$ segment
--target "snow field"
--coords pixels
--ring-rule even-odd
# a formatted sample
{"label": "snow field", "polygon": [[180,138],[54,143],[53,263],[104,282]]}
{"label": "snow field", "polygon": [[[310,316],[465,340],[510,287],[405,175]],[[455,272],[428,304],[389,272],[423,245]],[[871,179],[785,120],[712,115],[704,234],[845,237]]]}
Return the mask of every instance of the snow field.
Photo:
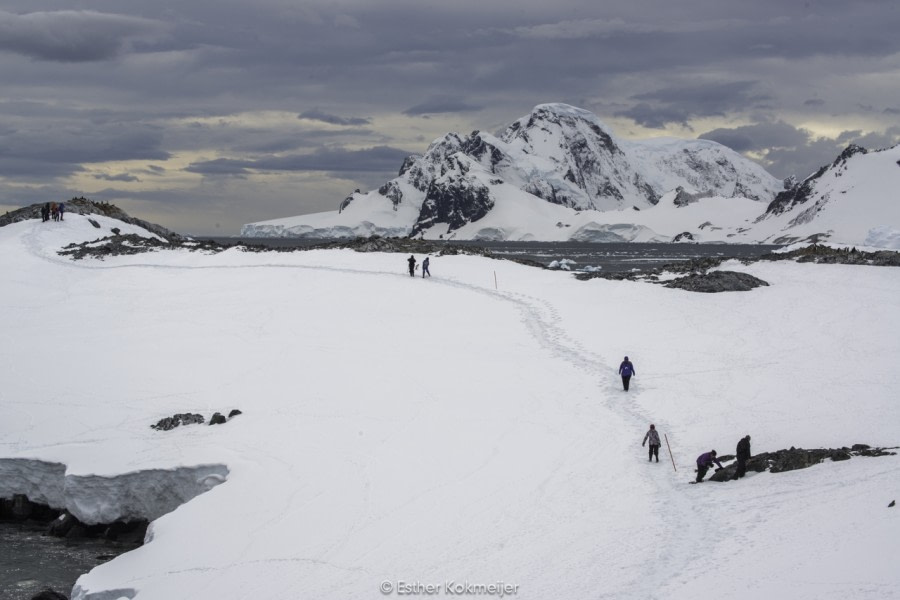
{"label": "snow field", "polygon": [[[777,263],[739,266],[773,285],[752,292],[704,295],[633,282],[577,281],[570,275],[475,257],[432,257],[432,279],[409,278],[404,255],[324,251],[254,254],[231,251],[216,255],[165,252],[74,263],[51,254],[55,238],[92,239],[96,234],[70,218],[54,231],[34,222],[0,228],[0,262],[9,284],[0,307],[11,318],[0,360],[10,371],[0,399],[7,418],[0,425],[0,457],[62,461],[71,475],[111,474],[203,464],[227,464],[228,481],[153,522],[150,542],[80,578],[76,598],[116,589],[140,598],[379,597],[382,581],[513,583],[520,598],[885,598],[900,584],[890,559],[900,548],[898,518],[886,503],[900,495],[900,464],[895,457],[859,458],[791,473],[750,475],[742,482],[688,486],[695,456],[714,447],[724,455],[748,432],[755,452],[794,446],[896,445],[900,276],[894,269]],[[226,412],[233,407],[245,413],[218,427],[191,426],[158,433],[148,425],[175,412]],[[640,442],[651,421],[670,438],[679,472],[674,473],[664,446],[660,464],[648,464]],[[615,372],[625,353],[636,363],[637,375],[626,395]]]}

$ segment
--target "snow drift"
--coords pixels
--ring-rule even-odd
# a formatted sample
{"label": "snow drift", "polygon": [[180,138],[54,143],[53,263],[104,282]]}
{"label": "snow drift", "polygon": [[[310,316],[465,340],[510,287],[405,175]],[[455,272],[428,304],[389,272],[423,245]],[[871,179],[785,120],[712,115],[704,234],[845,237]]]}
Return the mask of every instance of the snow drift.
{"label": "snow drift", "polygon": [[[95,239],[97,230],[78,215],[61,223],[20,222],[0,228],[0,272],[6,274],[0,308],[6,319],[0,361],[7,375],[0,391],[0,459],[65,464],[67,477],[116,478],[132,473],[207,465],[226,465],[229,480],[152,521],[147,544],[84,574],[75,588],[75,598],[203,599],[380,597],[407,584],[513,584],[516,598],[849,598],[881,600],[900,584],[894,558],[900,550],[900,519],[888,503],[900,495],[900,461],[897,457],[855,458],[787,473],[752,473],[738,483],[687,485],[696,456],[713,448],[729,454],[740,437],[752,433],[754,452],[791,447],[838,447],[852,442],[896,447],[900,380],[900,278],[893,268],[775,262],[722,265],[761,278],[771,285],[748,292],[704,295],[629,281],[576,281],[571,274],[471,256],[431,257],[432,279],[408,277],[404,255],[330,250],[249,254],[234,248],[213,256],[181,250],[73,261],[55,253],[65,243]],[[243,415],[223,426],[185,426],[161,433],[148,427],[163,416],[238,406]],[[650,422],[667,438],[674,463],[649,464],[640,442]],[[615,370],[626,353],[638,369],[629,392],[623,392]],[[96,489],[95,510],[109,492]]]}

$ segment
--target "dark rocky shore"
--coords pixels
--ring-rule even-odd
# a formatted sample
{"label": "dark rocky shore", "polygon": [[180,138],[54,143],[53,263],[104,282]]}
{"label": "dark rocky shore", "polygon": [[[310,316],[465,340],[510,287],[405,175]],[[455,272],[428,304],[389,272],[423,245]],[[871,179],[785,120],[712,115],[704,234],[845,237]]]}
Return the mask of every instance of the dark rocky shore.
{"label": "dark rocky shore", "polygon": [[[892,456],[897,453],[889,451],[897,448],[873,448],[865,444],[856,444],[852,446],[833,449],[808,449],[796,448],[784,449],[773,452],[765,452],[752,456],[747,463],[747,472],[764,472],[779,473],[807,468],[821,463],[827,459],[834,461],[844,461],[856,456],[868,457],[887,456]],[[733,479],[736,469],[736,462],[716,471],[708,481],[725,482]],[[726,462],[732,460],[736,457],[730,455],[719,456],[719,461]]]}
{"label": "dark rocky shore", "polygon": [[[588,273],[576,273],[576,278],[582,281],[597,278],[616,280],[643,281],[695,292],[711,293],[729,291],[746,291],[762,286],[768,286],[767,282],[748,274],[731,271],[713,271],[726,261],[737,259],[730,258],[706,258],[667,264],[654,269],[639,272],[617,273],[594,272]],[[788,252],[769,253],[755,259],[741,259],[742,264],[749,264],[760,261],[792,261],[804,263],[840,264],[874,266],[900,267],[900,252],[887,250],[871,252],[857,250],[856,248],[840,249],[815,244]],[[668,275],[676,275],[678,278],[665,281],[660,279]]]}
{"label": "dark rocky shore", "polygon": [[[186,238],[159,226],[131,217],[114,205],[76,197],[66,203],[67,212],[84,215],[99,214],[142,227],[157,235],[160,239],[122,233],[116,228],[112,228],[112,234],[87,242],[67,245],[58,253],[76,260],[87,258],[102,259],[109,256],[131,255],[164,250],[177,249],[214,254],[232,248],[247,252],[297,252],[318,249],[350,249],[360,252],[388,252],[433,255],[437,256],[465,254],[512,261],[545,269],[543,264],[530,260],[495,256],[489,249],[467,245],[455,245],[451,242],[404,238],[385,238],[377,236],[336,241],[300,247],[276,247],[243,242],[230,243]],[[711,293],[730,291],[746,291],[769,284],[749,274],[715,269],[731,258],[704,258],[667,264],[641,272],[612,273],[600,271],[574,274],[579,281],[596,278],[650,282],[694,292]],[[745,264],[760,261],[787,260],[801,262],[900,267],[900,252],[887,250],[869,252],[853,249],[836,249],[816,244],[789,252],[766,254],[758,258],[741,260]],[[0,227],[18,221],[40,218],[40,203],[0,216]],[[99,223],[92,221],[99,230]]]}
{"label": "dark rocky shore", "polygon": [[9,586],[14,584],[17,596],[0,595],[3,599],[64,600],[80,574],[142,545],[148,525],[147,521],[116,522],[107,524],[89,525],[83,523],[66,511],[62,511],[31,501],[24,495],[16,495],[11,498],[0,498],[0,525],[2,529],[4,578]]}

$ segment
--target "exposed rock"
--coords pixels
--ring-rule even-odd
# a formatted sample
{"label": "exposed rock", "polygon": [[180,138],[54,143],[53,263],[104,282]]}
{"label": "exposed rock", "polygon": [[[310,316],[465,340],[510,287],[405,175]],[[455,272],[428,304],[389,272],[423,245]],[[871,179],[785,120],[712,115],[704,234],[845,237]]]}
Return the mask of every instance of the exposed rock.
{"label": "exposed rock", "polygon": [[223,424],[227,422],[227,420],[225,416],[218,412],[216,412],[211,418],[209,424],[210,425]]}
{"label": "exposed rock", "polygon": [[829,264],[845,264],[879,266],[900,266],[900,252],[885,250],[870,252],[858,250],[854,248],[835,248],[818,244],[812,244],[799,249],[784,253],[772,253],[761,256],[760,260],[770,261],[779,260],[795,260],[799,262],[809,262]]}
{"label": "exposed rock", "polygon": [[168,431],[180,425],[202,424],[206,421],[202,415],[193,413],[180,413],[171,417],[167,417],[162,419],[155,424],[150,426],[151,428],[162,431]]}
{"label": "exposed rock", "polygon": [[689,232],[685,231],[675,236],[672,241],[675,242],[690,241],[694,241],[693,235]]}
{"label": "exposed rock", "polygon": [[67,596],[50,588],[48,588],[43,590],[37,594],[31,597],[31,600],[68,600]]}
{"label": "exposed rock", "polygon": [[665,283],[665,287],[681,289],[694,292],[711,293],[730,291],[748,291],[760,286],[769,286],[767,282],[748,274],[730,271],[714,271],[709,273],[688,275]]}
{"label": "exposed rock", "polygon": [[[105,202],[96,202],[80,196],[64,202],[66,207],[66,214],[76,214],[83,215],[98,214],[122,221],[126,223],[141,227],[163,238],[172,242],[183,239],[181,236],[161,226],[132,217],[116,206]],[[0,227],[16,222],[32,219],[40,219],[40,210],[44,203],[38,203],[0,215]],[[101,228],[98,222],[92,221],[95,227]]]}
{"label": "exposed rock", "polygon": [[[761,472],[768,470],[772,473],[778,473],[807,468],[829,459],[836,462],[847,460],[854,456],[883,456],[896,454],[885,448],[872,448],[863,444],[856,444],[852,448],[822,449],[814,449],[810,450],[791,447],[790,449],[767,453],[760,453],[750,458],[747,463],[747,472]],[[724,482],[733,479],[736,468],[736,463],[732,463],[717,471],[708,479],[712,481]],[[723,457],[719,459],[724,462],[732,457]]]}
{"label": "exposed rock", "polygon": [[67,537],[69,533],[79,522],[77,518],[72,515],[67,511],[66,511],[51,523],[47,531],[48,535],[56,537]]}
{"label": "exposed rock", "polygon": [[228,417],[229,419],[235,416],[242,414],[242,413],[243,412],[238,409],[234,409],[229,412]]}
{"label": "exposed rock", "polygon": [[893,500],[889,503],[888,507],[894,507],[895,505],[895,501]]}

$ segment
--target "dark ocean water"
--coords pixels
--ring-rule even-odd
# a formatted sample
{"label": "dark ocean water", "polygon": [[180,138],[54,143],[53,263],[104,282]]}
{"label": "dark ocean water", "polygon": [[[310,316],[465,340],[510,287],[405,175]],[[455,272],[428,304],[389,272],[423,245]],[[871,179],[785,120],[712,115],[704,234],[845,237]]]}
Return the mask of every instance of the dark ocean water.
{"label": "dark ocean water", "polygon": [[[488,249],[496,256],[531,260],[547,266],[553,262],[567,259],[575,263],[568,266],[574,271],[600,268],[605,271],[614,272],[649,269],[669,263],[707,257],[750,258],[760,256],[780,247],[773,245],[691,244],[659,243],[607,243],[537,242],[476,242],[455,241],[451,242],[434,242],[457,247],[480,247]],[[307,240],[292,238],[233,238],[207,238],[223,243],[245,242],[273,247],[309,247],[326,243],[321,240]]]}
{"label": "dark ocean water", "polygon": [[64,539],[44,535],[47,525],[0,523],[0,600],[27,600],[47,587],[69,596],[78,577],[95,567],[134,547],[100,539],[85,539],[73,544]]}

